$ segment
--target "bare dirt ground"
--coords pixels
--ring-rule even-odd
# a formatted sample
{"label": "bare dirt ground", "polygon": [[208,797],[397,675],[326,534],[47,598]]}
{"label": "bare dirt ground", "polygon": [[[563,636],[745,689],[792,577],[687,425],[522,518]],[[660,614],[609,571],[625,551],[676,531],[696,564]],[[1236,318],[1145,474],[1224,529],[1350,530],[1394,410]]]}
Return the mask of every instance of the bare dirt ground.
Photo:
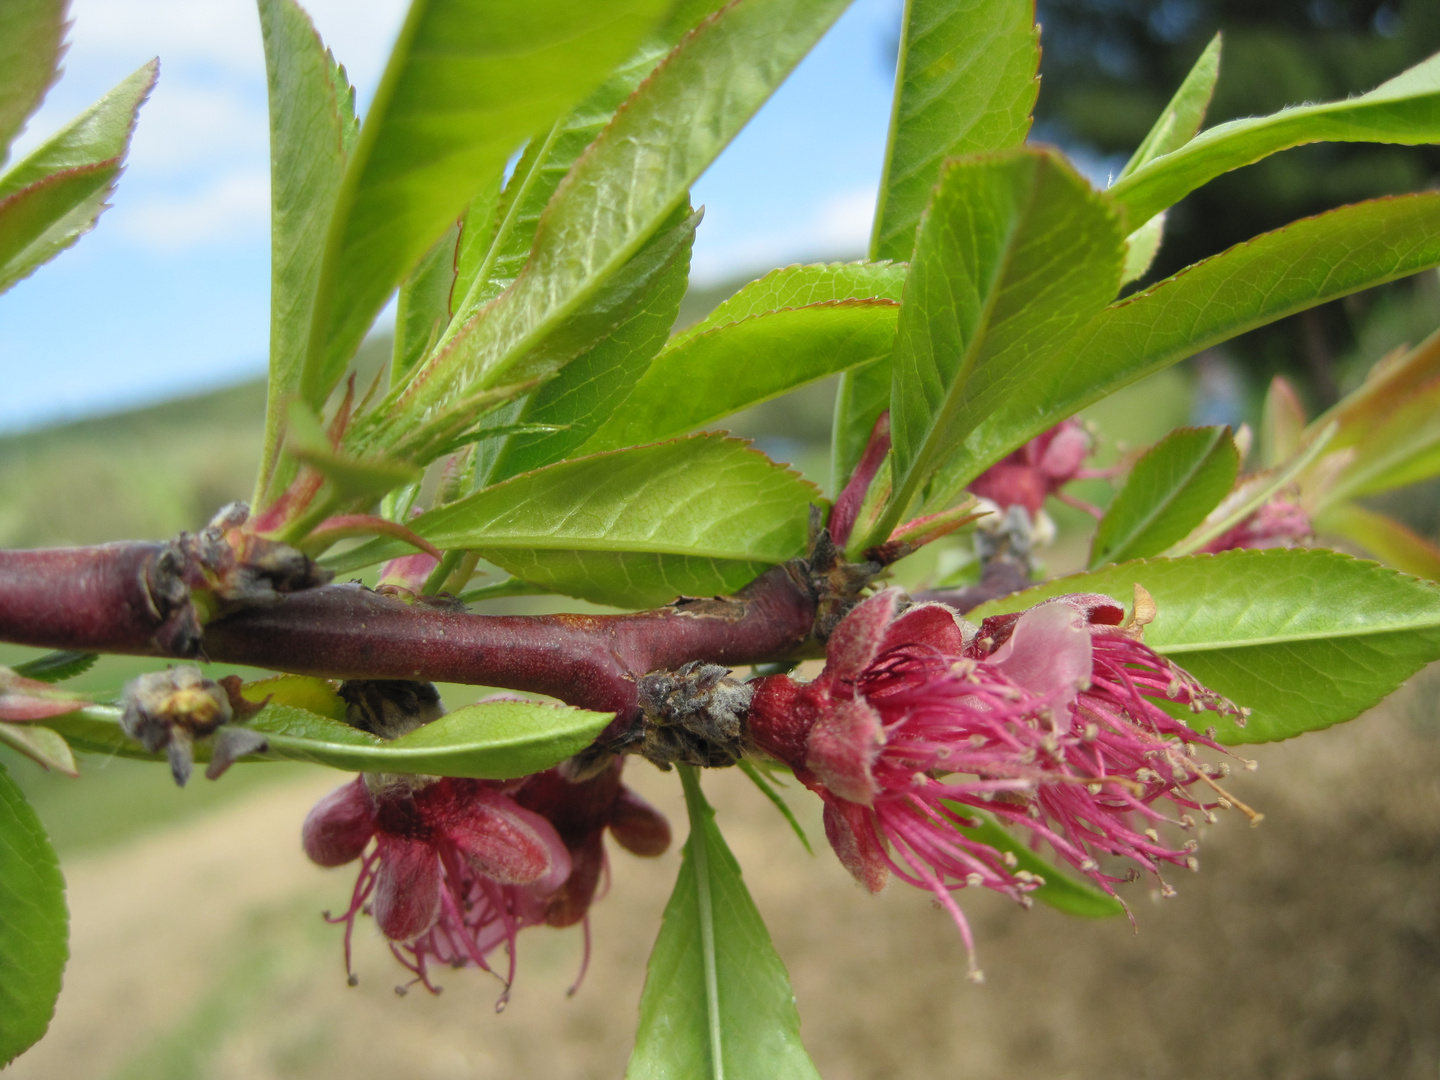
{"label": "bare dirt ground", "polygon": [[[1233,814],[1202,836],[1202,873],[1178,877],[1179,897],[1160,902],[1133,886],[1139,933],[1122,920],[1085,923],[1039,907],[1027,913],[991,895],[966,896],[988,981],[980,987],[965,983],[963,951],[949,921],[920,894],[899,885],[873,899],[851,882],[828,852],[807,857],[767,803],[738,774],[707,776],[707,789],[795,982],[807,1042],[826,1080],[949,1078],[1198,1080],[1232,1078],[1436,1080],[1440,1062],[1440,672],[1431,672],[1381,711],[1329,732],[1256,751],[1261,770],[1236,784],[1268,816],[1257,830]],[[615,854],[613,889],[594,911],[595,952],[588,979],[575,998],[565,997],[581,956],[579,931],[526,931],[514,1001],[502,1016],[494,1013],[495,981],[475,971],[446,973],[444,995],[393,993],[401,972],[367,924],[359,937],[359,987],[346,987],[338,929],[321,923],[319,909],[342,906],[351,872],[314,869],[298,852],[298,825],[313,800],[339,778],[318,774],[247,798],[209,817],[67,865],[74,949],[58,1014],[47,1039],[11,1067],[14,1080],[126,1077],[289,1078],[619,1078],[628,1054],[644,965],[679,858],[676,850],[653,862]],[[631,766],[632,781],[684,827],[677,782],[645,766]],[[820,839],[814,808],[796,794],[813,838]]]}

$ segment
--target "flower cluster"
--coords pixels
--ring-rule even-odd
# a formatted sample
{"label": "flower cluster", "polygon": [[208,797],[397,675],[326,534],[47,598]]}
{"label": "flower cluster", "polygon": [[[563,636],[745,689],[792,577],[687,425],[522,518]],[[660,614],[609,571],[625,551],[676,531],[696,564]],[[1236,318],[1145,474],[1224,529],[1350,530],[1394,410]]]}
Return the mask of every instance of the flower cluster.
{"label": "flower cluster", "polygon": [[[1109,857],[1125,857],[1159,879],[1163,864],[1194,867],[1193,841],[1176,846],[1161,838],[1157,825],[1193,825],[1188,809],[1207,814],[1225,798],[1203,803],[1187,790],[1197,781],[1212,786],[1219,769],[1195,761],[1194,749],[1218,744],[1162,711],[1156,700],[1221,711],[1234,709],[1142,643],[1142,626],[1155,613],[1147,595],[1139,594],[1136,613],[1127,621],[1122,606],[1104,596],[1067,596],[972,626],[938,603],[904,607],[903,594],[893,588],[872,596],[846,615],[829,642],[825,670],[809,684],[776,675],[757,681],[749,718],[749,735],[759,748],[785,762],[823,800],[826,836],[847,870],[874,892],[892,875],[933,892],[957,923],[974,963],[971,934],[952,892],[981,884],[1020,900],[1043,883],[1008,855],[962,832],[983,812],[1029,833],[1112,895],[1119,878],[1101,865]],[[1166,801],[1180,808],[1174,820],[1160,808]]]}
{"label": "flower cluster", "polygon": [[347,911],[330,921],[345,923],[345,958],[348,972],[355,919],[363,910],[372,914],[398,960],[431,992],[430,965],[475,966],[498,975],[486,957],[500,944],[507,945],[508,967],[498,1008],[503,1008],[514,980],[517,932],[532,925],[568,926],[585,920],[605,868],[604,829],[634,854],[657,856],[669,846],[670,834],[665,818],[621,784],[619,763],[583,783],[571,783],[553,770],[513,782],[366,774],[334,791],[313,808],[303,827],[303,845],[311,860],[325,867],[360,861],[360,870]]}

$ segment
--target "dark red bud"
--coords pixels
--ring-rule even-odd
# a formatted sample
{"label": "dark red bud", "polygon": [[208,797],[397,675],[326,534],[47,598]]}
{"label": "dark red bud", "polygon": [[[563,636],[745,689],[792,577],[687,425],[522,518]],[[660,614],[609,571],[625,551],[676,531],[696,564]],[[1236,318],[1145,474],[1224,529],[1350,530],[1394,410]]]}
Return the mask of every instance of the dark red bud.
{"label": "dark red bud", "polygon": [[667,850],[671,841],[671,831],[667,820],[660,812],[628,788],[623,788],[616,801],[609,825],[612,836],[626,850],[638,856],[655,857]]}
{"label": "dark red bud", "polygon": [[362,780],[358,778],[325,796],[309,813],[302,828],[302,845],[310,859],[321,866],[339,866],[358,858],[374,834],[375,810],[373,801]]}

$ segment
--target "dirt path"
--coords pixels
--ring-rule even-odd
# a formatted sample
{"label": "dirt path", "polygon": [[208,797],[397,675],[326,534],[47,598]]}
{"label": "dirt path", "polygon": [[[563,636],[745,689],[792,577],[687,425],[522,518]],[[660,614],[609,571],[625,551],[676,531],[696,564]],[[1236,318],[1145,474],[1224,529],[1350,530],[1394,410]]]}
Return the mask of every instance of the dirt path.
{"label": "dirt path", "polygon": [[[900,885],[873,899],[852,884],[827,852],[812,860],[739,774],[706,778],[722,822],[793,977],[809,1043],[826,1080],[953,1078],[1206,1080],[1249,1077],[1432,1080],[1440,1073],[1440,727],[1433,676],[1390,709],[1334,731],[1259,751],[1261,771],[1243,782],[1244,796],[1268,814],[1257,831],[1233,816],[1202,837],[1202,874],[1178,879],[1179,897],[1160,903],[1134,893],[1139,934],[1122,921],[1083,923],[1041,908],[1025,913],[991,895],[966,897],[988,979],[982,987],[965,983],[963,952],[947,919],[921,895]],[[677,863],[674,851],[656,862],[616,855],[614,889],[594,911],[595,953],[588,980],[575,999],[565,997],[581,955],[579,932],[529,931],[521,940],[521,973],[513,1003],[497,1017],[495,982],[476,972],[447,973],[443,996],[393,993],[400,971],[368,928],[359,937],[359,987],[344,984],[338,932],[317,915],[349,893],[349,871],[318,871],[297,850],[298,825],[313,800],[337,781],[330,773],[261,793],[209,818],[67,866],[73,919],[73,955],[59,1012],[48,1039],[10,1069],[16,1080],[124,1077],[290,1078],[617,1078],[624,1071],[645,961]],[[684,829],[675,780],[636,765],[632,779]],[[814,807],[797,801],[818,841]]]}

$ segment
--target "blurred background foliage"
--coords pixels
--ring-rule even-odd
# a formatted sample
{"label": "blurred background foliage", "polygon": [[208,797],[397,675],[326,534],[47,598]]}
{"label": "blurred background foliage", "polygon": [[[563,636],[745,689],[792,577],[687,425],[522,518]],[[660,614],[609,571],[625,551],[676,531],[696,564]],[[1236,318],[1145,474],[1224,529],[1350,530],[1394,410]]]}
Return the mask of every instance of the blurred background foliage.
{"label": "blurred background foliage", "polygon": [[[1213,34],[1223,32],[1222,70],[1206,126],[1302,103],[1329,101],[1366,91],[1440,50],[1440,2],[1424,0],[1038,0],[1038,17],[1044,28],[1042,79],[1035,136],[1094,156],[1098,177],[1118,172]],[[1440,181],[1440,149],[1332,143],[1301,147],[1221,177],[1194,193],[1170,212],[1160,256],[1142,286],[1255,235],[1346,203],[1433,187]],[[1225,350],[1244,367],[1249,394],[1262,393],[1272,374],[1282,372],[1298,381],[1314,413],[1357,384],[1374,359],[1402,342],[1416,342],[1440,322],[1440,297],[1433,275],[1424,275],[1276,322],[1228,345]]]}

